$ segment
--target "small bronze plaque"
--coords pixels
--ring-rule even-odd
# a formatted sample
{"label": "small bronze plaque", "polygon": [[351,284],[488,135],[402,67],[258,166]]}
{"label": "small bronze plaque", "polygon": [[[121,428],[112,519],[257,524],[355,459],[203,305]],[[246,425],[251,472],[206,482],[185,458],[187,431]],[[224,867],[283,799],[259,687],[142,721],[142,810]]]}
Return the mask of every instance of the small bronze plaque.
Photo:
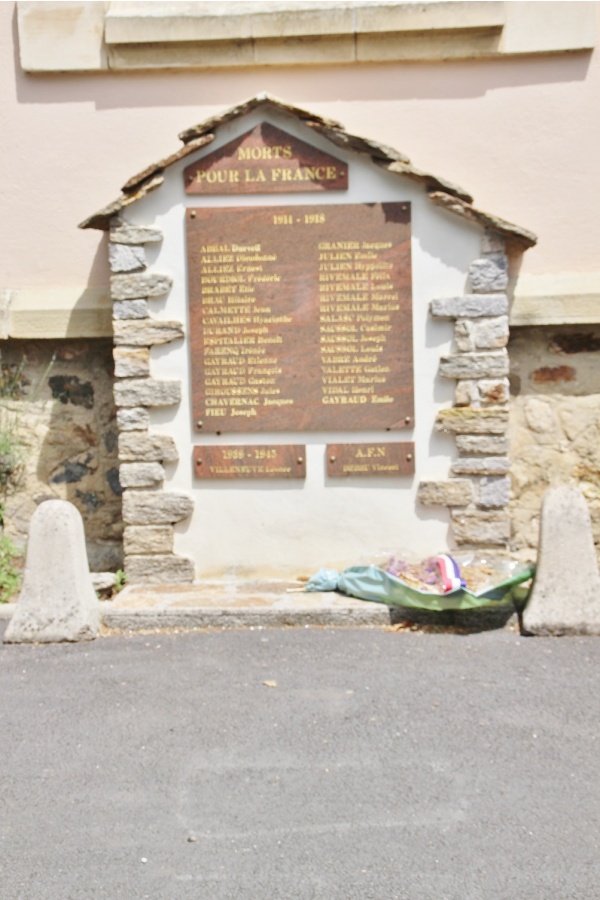
{"label": "small bronze plaque", "polygon": [[365,204],[193,209],[186,211],[189,285],[192,392],[194,423],[202,433],[387,430],[414,427],[413,388],[410,204],[393,202]]}
{"label": "small bronze plaque", "polygon": [[412,476],[415,470],[414,451],[414,443],[410,442],[396,443],[381,443],[331,444],[327,445],[327,475],[332,477],[365,476]]}
{"label": "small bronze plaque", "polygon": [[193,454],[195,477],[203,479],[306,478],[306,454],[304,445],[212,445],[201,447],[194,447]]}
{"label": "small bronze plaque", "polygon": [[346,190],[348,186],[348,165],[266,122],[264,122],[215,151],[194,162],[183,171],[186,194],[237,194],[262,193],[289,193],[334,190]]}

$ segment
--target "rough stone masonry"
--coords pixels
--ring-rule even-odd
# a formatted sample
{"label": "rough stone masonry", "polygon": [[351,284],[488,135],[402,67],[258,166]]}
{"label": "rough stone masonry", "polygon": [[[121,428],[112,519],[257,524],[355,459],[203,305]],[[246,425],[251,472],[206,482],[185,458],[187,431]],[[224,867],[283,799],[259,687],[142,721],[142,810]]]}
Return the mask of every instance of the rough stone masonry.
{"label": "rough stone masonry", "polygon": [[192,515],[193,503],[188,495],[163,490],[165,464],[179,459],[175,442],[171,437],[150,432],[150,409],[177,405],[181,399],[180,381],[157,380],[151,377],[150,351],[153,346],[167,344],[184,336],[182,323],[153,319],[150,310],[151,301],[168,293],[172,285],[169,276],[146,272],[145,244],[162,241],[159,229],[130,226],[115,217],[110,232],[111,290],[113,305],[115,379],[114,396],[118,411],[120,480],[123,491],[124,549],[124,566],[127,579],[133,583],[191,583],[194,579],[194,561],[174,554],[174,525]]}
{"label": "rough stone masonry", "polygon": [[511,534],[510,519],[506,511],[510,490],[508,448],[509,363],[507,350],[508,336],[508,262],[501,237],[486,232],[482,247],[482,257],[473,262],[469,270],[471,293],[461,297],[435,298],[429,307],[434,318],[454,320],[455,353],[441,358],[439,372],[442,377],[456,380],[454,406],[437,414],[436,430],[455,436],[459,457],[451,466],[451,479],[444,481],[420,481],[417,499],[426,506],[444,506],[450,508],[454,539],[458,545],[506,548]]}

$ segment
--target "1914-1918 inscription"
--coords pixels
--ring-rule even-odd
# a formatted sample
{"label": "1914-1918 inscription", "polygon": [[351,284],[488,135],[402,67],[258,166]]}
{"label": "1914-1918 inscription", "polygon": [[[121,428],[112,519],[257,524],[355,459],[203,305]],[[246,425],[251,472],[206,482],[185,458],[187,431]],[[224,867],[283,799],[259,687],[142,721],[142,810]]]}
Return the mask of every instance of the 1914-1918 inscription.
{"label": "1914-1918 inscription", "polygon": [[304,445],[212,445],[203,447],[195,447],[193,453],[195,476],[204,479],[253,478],[306,478],[306,454]]}
{"label": "1914-1918 inscription", "polygon": [[339,190],[346,190],[348,186],[348,167],[346,163],[302,141],[267,122],[263,122],[231,142],[196,161],[184,170],[184,181],[186,194],[221,194],[286,193]]}
{"label": "1914-1918 inscription", "polygon": [[415,470],[414,451],[414,443],[410,442],[396,443],[387,443],[378,443],[331,444],[327,445],[327,475],[331,477],[370,476],[406,476],[413,475]]}
{"label": "1914-1918 inscription", "polygon": [[204,432],[228,432],[395,429],[414,425],[410,236],[410,204],[396,203],[205,209],[186,210],[192,359],[192,398],[196,427]]}

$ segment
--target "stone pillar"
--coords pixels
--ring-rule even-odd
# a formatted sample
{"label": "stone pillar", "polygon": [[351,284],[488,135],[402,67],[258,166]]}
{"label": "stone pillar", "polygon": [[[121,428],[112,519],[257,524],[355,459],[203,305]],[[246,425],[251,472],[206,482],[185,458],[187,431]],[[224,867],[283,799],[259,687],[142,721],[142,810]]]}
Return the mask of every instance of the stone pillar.
{"label": "stone pillar", "polygon": [[508,263],[501,238],[489,233],[484,236],[482,257],[473,262],[469,269],[470,293],[460,297],[433,299],[430,312],[435,318],[454,319],[456,352],[440,360],[440,376],[456,380],[454,407],[438,413],[435,430],[454,435],[460,456],[451,466],[450,479],[445,481],[421,481],[418,491],[418,500],[425,505],[450,507],[454,538],[458,545],[506,547],[510,537],[510,520],[506,510],[509,501],[508,418],[509,383],[508,336]]}
{"label": "stone pillar", "polygon": [[151,434],[149,409],[179,404],[181,397],[181,382],[152,379],[150,371],[150,351],[153,346],[169,343],[184,336],[182,323],[151,318],[149,305],[153,299],[169,292],[172,280],[167,276],[146,271],[145,244],[160,242],[163,236],[158,229],[128,225],[116,217],[111,224],[109,254],[112,278],[115,384],[114,389],[119,437],[120,483],[124,490],[123,500],[125,572],[129,582],[150,584],[171,583],[191,583],[194,579],[194,561],[173,554],[174,524],[188,517],[193,509],[193,501],[187,494],[163,491],[164,464],[179,459],[174,439],[162,434]]}
{"label": "stone pillar", "polygon": [[600,577],[593,539],[589,510],[582,494],[577,487],[564,485],[548,489],[543,500],[537,569],[532,590],[523,615],[523,626],[527,633],[540,635],[557,634],[600,634]]}
{"label": "stone pillar", "polygon": [[99,605],[92,583],[87,557],[83,522],[80,514],[74,505],[65,500],[51,499],[38,506],[31,519],[22,589],[12,618],[5,632],[4,641],[8,643],[38,643],[91,640],[98,636],[100,620]]}

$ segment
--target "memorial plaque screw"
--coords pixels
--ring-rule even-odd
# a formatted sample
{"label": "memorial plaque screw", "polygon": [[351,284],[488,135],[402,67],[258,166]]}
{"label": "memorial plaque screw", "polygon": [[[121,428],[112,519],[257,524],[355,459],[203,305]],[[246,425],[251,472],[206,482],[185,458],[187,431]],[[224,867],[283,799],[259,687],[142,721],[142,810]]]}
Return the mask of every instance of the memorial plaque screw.
{"label": "memorial plaque screw", "polygon": [[203,462],[201,459],[197,459],[196,462],[197,466],[201,466]]}
{"label": "memorial plaque screw", "polygon": [[411,417],[407,416],[405,418],[405,424],[408,425],[411,423]]}
{"label": "memorial plaque screw", "polygon": [[330,458],[330,462],[333,463],[337,462],[336,461],[336,456],[331,456]]}
{"label": "memorial plaque screw", "polygon": [[191,219],[196,217],[196,211],[192,210],[190,214]]}
{"label": "memorial plaque screw", "polygon": [[297,463],[300,464],[304,461],[302,456],[299,456],[297,459]]}
{"label": "memorial plaque screw", "polygon": [[409,462],[412,461],[413,457],[414,456],[410,453],[409,452],[406,456],[406,460]]}
{"label": "memorial plaque screw", "polygon": [[198,420],[196,424],[199,429],[203,427],[203,422],[202,420]]}

